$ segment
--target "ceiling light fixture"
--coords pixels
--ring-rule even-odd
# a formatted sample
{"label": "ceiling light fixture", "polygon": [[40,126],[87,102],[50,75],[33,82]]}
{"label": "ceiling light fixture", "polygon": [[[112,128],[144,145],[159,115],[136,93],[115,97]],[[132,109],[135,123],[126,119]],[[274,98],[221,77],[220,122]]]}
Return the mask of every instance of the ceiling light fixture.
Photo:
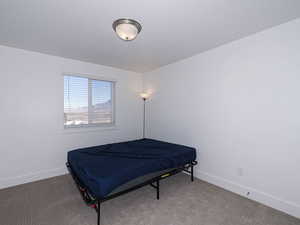
{"label": "ceiling light fixture", "polygon": [[113,28],[116,33],[122,40],[129,41],[134,40],[136,37],[140,32],[142,28],[142,26],[137,21],[130,19],[119,19],[115,21],[114,21],[112,25]]}

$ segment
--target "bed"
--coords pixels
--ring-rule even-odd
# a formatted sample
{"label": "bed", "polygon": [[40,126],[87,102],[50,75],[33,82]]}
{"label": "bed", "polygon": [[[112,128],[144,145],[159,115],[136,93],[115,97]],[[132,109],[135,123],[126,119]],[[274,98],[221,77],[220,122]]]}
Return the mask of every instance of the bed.
{"label": "bed", "polygon": [[137,189],[146,185],[150,185],[156,189],[156,196],[159,200],[160,179],[161,180],[183,171],[191,174],[191,182],[194,179],[193,168],[196,164],[196,152],[195,148],[185,146],[151,139],[142,139],[131,141],[97,146],[79,149],[68,152],[68,157],[67,166],[85,202],[96,210],[97,214],[97,224],[100,225],[100,204],[108,200]]}

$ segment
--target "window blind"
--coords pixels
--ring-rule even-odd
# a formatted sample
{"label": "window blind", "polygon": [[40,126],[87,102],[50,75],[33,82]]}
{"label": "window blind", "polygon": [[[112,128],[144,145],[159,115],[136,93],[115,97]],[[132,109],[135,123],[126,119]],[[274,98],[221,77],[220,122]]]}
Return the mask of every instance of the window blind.
{"label": "window blind", "polygon": [[92,79],[84,77],[75,76],[69,75],[64,75],[64,123],[65,127],[91,126],[95,125],[108,124],[112,124],[114,121],[113,101],[114,89],[114,82]]}

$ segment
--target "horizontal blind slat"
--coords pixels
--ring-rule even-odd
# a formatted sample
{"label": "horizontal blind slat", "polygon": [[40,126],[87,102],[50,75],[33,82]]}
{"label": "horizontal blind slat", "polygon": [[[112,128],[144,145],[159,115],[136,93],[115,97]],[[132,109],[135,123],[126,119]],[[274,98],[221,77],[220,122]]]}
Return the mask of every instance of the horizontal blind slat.
{"label": "horizontal blind slat", "polygon": [[90,124],[113,123],[113,115],[112,90],[113,86],[112,82],[108,81],[103,81],[70,75],[66,75],[64,78],[64,108],[65,126],[72,126]]}

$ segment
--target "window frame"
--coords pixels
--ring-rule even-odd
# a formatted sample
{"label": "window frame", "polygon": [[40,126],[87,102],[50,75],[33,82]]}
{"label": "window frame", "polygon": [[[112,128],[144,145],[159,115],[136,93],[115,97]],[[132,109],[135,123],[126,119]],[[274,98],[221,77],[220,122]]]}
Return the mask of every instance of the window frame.
{"label": "window frame", "polygon": [[[63,86],[63,90],[62,92],[64,96],[64,76],[70,76],[84,78],[88,79],[88,87],[89,97],[91,92],[90,87],[91,80],[102,81],[111,83],[111,91],[112,111],[112,122],[110,123],[85,124],[73,125],[65,125],[64,112],[64,97],[63,98],[63,124],[64,130],[74,129],[89,128],[111,128],[116,126],[116,88],[117,80],[101,76],[84,74],[72,73],[63,73],[62,75],[63,83],[62,81]],[[90,107],[90,100],[91,100],[88,96],[88,107]]]}

